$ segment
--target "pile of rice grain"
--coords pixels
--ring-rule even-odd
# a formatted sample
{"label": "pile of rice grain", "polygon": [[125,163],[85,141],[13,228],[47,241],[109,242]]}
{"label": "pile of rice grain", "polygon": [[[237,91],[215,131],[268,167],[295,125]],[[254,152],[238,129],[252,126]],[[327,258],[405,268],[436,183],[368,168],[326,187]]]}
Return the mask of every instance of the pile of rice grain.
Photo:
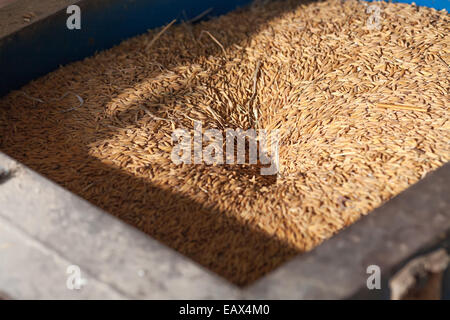
{"label": "pile of rice grain", "polygon": [[[130,39],[113,48],[81,61],[61,68],[0,99],[0,149],[65,187],[237,284],[248,284],[296,254],[309,250],[380,205],[450,159],[450,123],[448,110],[450,81],[449,16],[446,12],[412,5],[376,2],[381,9],[381,30],[369,29],[366,2],[329,0],[320,2],[279,1],[253,5],[206,22],[174,25]],[[175,128],[192,128],[194,119],[203,121],[203,128],[259,128],[280,130],[280,173],[276,178],[262,176],[249,165],[176,165],[171,161],[172,133]],[[376,106],[381,102],[400,105],[411,105],[428,111],[384,109]],[[85,101],[81,106],[78,97]]]}

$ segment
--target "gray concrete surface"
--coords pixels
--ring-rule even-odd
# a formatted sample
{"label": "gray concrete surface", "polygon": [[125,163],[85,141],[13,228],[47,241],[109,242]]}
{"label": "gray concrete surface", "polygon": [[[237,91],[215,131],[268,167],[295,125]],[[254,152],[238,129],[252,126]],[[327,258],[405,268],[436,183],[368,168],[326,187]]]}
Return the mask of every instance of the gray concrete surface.
{"label": "gray concrete surface", "polygon": [[[57,298],[78,299],[143,298],[154,299],[187,298],[198,299],[229,298],[238,297],[239,291],[220,278],[137,230],[95,207],[82,199],[0,153],[0,169],[14,172],[10,178],[1,180],[0,189],[0,290],[12,298],[25,299],[38,299]],[[76,265],[80,267],[82,277],[87,279],[87,284],[79,290],[70,290],[65,286],[68,276],[66,272],[69,265]]]}
{"label": "gray concrete surface", "polygon": [[[63,9],[67,8],[68,5],[80,2],[80,0],[7,0],[3,3],[3,7],[0,3],[0,38],[13,33],[41,19],[43,19]],[[30,17],[29,20],[25,18]]]}

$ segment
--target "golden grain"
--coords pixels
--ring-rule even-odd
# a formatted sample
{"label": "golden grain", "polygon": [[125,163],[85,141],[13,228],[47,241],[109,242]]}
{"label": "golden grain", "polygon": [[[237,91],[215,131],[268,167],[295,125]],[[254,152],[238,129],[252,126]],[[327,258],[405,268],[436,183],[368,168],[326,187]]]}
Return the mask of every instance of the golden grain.
{"label": "golden grain", "polygon": [[[136,226],[154,237],[238,284],[249,283],[295,254],[312,248],[391,198],[449,160],[450,125],[448,108],[449,78],[450,18],[446,12],[403,4],[377,2],[383,12],[381,30],[367,30],[365,6],[358,1],[327,0],[320,2],[279,1],[253,5],[206,22],[168,26],[128,40],[113,48],[61,68],[0,99],[0,149],[111,213]],[[260,176],[258,167],[247,165],[175,165],[170,158],[172,147],[171,135],[175,128],[192,128],[195,120],[203,121],[203,128],[280,129],[280,174],[275,177]],[[381,101],[390,101],[388,108],[405,110],[400,112],[375,108]],[[205,34],[212,41],[200,41]]]}

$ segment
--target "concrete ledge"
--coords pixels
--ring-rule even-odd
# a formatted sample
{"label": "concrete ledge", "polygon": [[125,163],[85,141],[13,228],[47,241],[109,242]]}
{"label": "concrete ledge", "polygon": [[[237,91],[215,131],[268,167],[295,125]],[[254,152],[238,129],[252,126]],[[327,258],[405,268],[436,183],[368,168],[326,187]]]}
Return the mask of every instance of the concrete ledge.
{"label": "concrete ledge", "polygon": [[[160,299],[174,299],[187,298],[198,299],[237,298],[239,291],[217,276],[130,226],[95,207],[82,199],[0,153],[0,168],[13,172],[11,177],[0,184],[0,290],[12,298],[25,299],[69,298],[82,299],[137,298]],[[80,267],[82,275],[88,282],[86,286],[80,290],[69,290],[66,286],[67,275],[66,270],[69,265],[76,265]]]}

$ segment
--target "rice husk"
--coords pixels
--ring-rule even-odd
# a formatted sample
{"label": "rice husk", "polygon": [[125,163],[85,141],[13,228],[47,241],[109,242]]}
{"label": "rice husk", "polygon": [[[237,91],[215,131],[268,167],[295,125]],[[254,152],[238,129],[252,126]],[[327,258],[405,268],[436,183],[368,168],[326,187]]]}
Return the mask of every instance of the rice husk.
{"label": "rice husk", "polygon": [[[246,285],[298,253],[310,250],[340,230],[351,224],[449,160],[450,126],[448,108],[450,51],[449,47],[450,19],[446,12],[412,5],[376,2],[381,9],[381,30],[367,28],[367,4],[356,1],[327,0],[322,2],[300,2],[296,1],[256,2],[251,6],[205,22],[173,25],[132,38],[111,49],[63,67],[36,80],[0,100],[0,149],[63,186],[237,284]],[[192,128],[194,120],[202,121],[204,128],[260,128],[280,131],[280,173],[276,176],[261,176],[257,167],[250,165],[176,165],[171,161],[172,133],[175,128]],[[411,106],[419,109],[380,108],[377,104]]]}

